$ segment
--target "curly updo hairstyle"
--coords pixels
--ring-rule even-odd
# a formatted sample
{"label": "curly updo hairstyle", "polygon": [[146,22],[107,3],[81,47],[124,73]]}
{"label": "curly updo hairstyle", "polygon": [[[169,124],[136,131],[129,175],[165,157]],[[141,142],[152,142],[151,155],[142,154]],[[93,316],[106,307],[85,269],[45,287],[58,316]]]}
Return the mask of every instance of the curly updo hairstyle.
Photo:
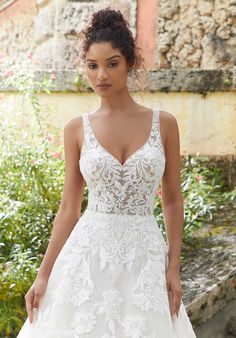
{"label": "curly updo hairstyle", "polygon": [[76,66],[80,69],[83,67],[87,51],[92,43],[106,42],[110,42],[113,48],[118,48],[124,56],[129,67],[129,73],[132,71],[138,80],[138,70],[144,67],[143,58],[140,51],[140,48],[136,46],[136,42],[132,35],[128,21],[125,20],[120,10],[115,10],[108,7],[93,13],[88,25],[77,34],[78,39],[75,47],[78,54],[76,61]]}

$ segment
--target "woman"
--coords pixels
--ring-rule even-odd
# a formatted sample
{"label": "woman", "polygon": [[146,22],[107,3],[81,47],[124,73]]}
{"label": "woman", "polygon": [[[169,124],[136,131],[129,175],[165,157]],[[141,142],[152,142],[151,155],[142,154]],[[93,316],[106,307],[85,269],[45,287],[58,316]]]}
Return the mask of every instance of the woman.
{"label": "woman", "polygon": [[[63,338],[88,337],[97,338],[122,337],[189,338],[196,337],[181,299],[182,291],[180,280],[180,257],[183,220],[183,201],[180,188],[180,169],[179,136],[177,122],[173,115],[167,112],[148,108],[138,104],[132,98],[127,87],[127,76],[130,71],[136,71],[141,64],[142,58],[138,53],[127,22],[119,11],[112,10],[108,7],[93,14],[91,22],[81,33],[82,39],[82,58],[91,87],[101,98],[100,106],[97,110],[72,119],[64,127],[64,142],[66,169],[63,196],[58,212],[55,218],[50,241],[35,281],[25,296],[28,317],[17,337],[22,338]],[[168,248],[153,214],[155,193],[162,179],[163,208],[168,238]],[[83,189],[86,182],[89,190],[88,204],[84,214],[80,216]]]}

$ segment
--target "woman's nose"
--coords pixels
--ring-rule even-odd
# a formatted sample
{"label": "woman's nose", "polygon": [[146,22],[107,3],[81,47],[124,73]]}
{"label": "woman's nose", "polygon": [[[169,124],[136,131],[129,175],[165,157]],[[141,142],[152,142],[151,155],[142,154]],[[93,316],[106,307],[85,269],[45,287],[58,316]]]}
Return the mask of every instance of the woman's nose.
{"label": "woman's nose", "polygon": [[106,79],[107,79],[107,73],[105,71],[101,70],[98,74],[98,78],[100,81]]}

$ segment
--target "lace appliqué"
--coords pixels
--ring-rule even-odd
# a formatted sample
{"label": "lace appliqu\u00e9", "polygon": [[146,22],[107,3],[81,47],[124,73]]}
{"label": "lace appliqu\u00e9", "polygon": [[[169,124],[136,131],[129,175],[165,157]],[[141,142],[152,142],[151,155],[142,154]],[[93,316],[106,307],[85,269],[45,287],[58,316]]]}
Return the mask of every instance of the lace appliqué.
{"label": "lace appliqu\u00e9", "polygon": [[165,167],[165,157],[161,139],[160,130],[159,111],[153,110],[152,127],[149,137],[145,144],[136,151],[127,159],[123,165],[106,150],[97,140],[92,130],[89,120],[88,114],[83,115],[84,131],[84,141],[81,151],[79,165],[88,187],[89,192],[87,208],[92,211],[96,211],[119,214],[132,214],[149,215],[153,214],[154,208],[154,197],[161,180]]}
{"label": "lace appliqu\u00e9", "polygon": [[159,111],[154,110],[153,115],[151,132],[146,143],[128,158],[123,165],[104,149],[97,141],[89,124],[88,113],[83,116],[85,136],[79,164],[89,190],[88,205],[85,211],[76,224],[58,256],[55,262],[49,278],[46,292],[41,300],[38,312],[34,319],[34,328],[29,335],[24,334],[18,338],[171,338],[196,338],[182,303],[178,319],[173,321],[170,314],[165,274],[168,263],[167,247],[153,213],[155,195],[165,169],[165,158],[161,142],[159,123]]}

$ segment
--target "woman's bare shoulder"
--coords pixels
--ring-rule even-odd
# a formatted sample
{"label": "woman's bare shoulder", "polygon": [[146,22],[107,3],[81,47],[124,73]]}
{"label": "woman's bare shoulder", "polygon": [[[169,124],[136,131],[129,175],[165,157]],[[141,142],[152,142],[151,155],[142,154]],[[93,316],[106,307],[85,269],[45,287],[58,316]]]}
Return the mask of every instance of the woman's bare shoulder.
{"label": "woman's bare shoulder", "polygon": [[64,131],[71,135],[71,137],[75,138],[78,143],[79,148],[81,147],[83,140],[83,119],[82,115],[69,119],[71,120],[69,120],[67,121],[64,127]]}
{"label": "woman's bare shoulder", "polygon": [[173,113],[170,112],[165,110],[159,110],[160,114],[160,118],[168,122],[168,120],[170,124],[171,122],[172,121],[176,121],[176,118]]}
{"label": "woman's bare shoulder", "polygon": [[175,139],[179,137],[178,135],[179,133],[178,129],[178,125],[176,117],[171,113],[169,111],[161,110],[159,112],[160,126],[160,130],[161,136],[165,151],[165,154],[167,154],[167,141],[172,139],[174,138]]}
{"label": "woman's bare shoulder", "polygon": [[81,116],[77,116],[67,121],[64,127],[65,128],[70,130],[71,131],[77,130],[82,128],[82,114]]}
{"label": "woman's bare shoulder", "polygon": [[173,129],[177,129],[175,128],[179,126],[178,125],[177,120],[174,114],[168,111],[164,110],[160,110],[159,117],[160,115],[160,124],[162,125],[162,129],[166,130],[165,131],[166,134],[167,132],[167,130],[170,134]]}

